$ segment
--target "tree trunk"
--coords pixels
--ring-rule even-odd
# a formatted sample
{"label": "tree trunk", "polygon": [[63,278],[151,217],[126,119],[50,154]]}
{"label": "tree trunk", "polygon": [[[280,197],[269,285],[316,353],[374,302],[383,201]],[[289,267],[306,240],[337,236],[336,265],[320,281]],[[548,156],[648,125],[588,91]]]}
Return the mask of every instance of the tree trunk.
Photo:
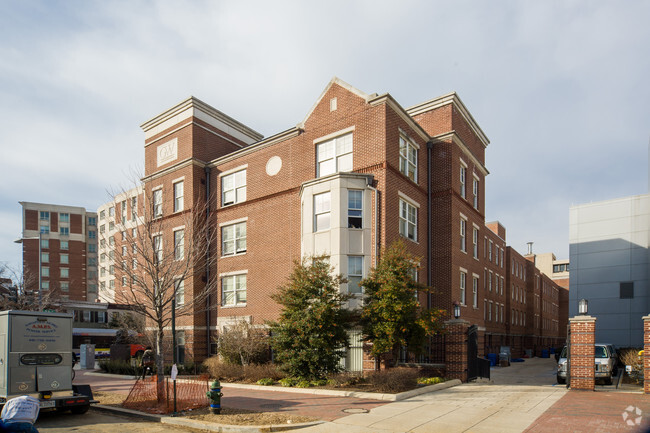
{"label": "tree trunk", "polygon": [[156,341],[156,357],[157,377],[157,381],[156,390],[158,404],[164,402],[165,398],[164,373],[164,367],[163,344],[163,330],[162,323],[158,323],[158,333]]}

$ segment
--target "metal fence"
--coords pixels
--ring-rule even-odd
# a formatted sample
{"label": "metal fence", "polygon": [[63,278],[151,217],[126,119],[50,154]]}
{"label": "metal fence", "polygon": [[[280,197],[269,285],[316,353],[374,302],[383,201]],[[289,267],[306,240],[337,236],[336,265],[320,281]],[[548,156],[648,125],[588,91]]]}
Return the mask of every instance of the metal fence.
{"label": "metal fence", "polygon": [[156,376],[148,377],[144,379],[138,379],[131,390],[127,398],[121,405],[126,408],[152,413],[162,414],[174,412],[174,398],[176,402],[176,410],[181,411],[208,406],[209,402],[205,393],[209,390],[209,376],[203,375],[200,376],[176,378],[176,392],[174,396],[174,381],[169,377],[165,377],[163,383],[160,385],[162,389],[158,392],[158,384]]}

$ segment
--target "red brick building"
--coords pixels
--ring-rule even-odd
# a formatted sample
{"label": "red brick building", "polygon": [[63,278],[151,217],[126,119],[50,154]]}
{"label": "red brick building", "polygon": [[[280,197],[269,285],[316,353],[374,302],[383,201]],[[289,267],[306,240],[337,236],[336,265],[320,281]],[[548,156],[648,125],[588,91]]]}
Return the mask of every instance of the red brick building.
{"label": "red brick building", "polygon": [[[484,352],[497,351],[500,345],[512,345],[514,355],[550,342],[542,337],[564,335],[558,328],[557,290],[535,285],[529,261],[506,245],[505,228],[498,223],[485,224],[485,151],[489,140],[455,92],[404,110],[389,94],[366,94],[334,78],[299,125],[268,138],[193,97],[142,124],[145,135],[144,200],[159,218],[170,220],[170,228],[182,223],[183,215],[204,199],[210,204],[206,217],[218,237],[209,254],[218,259],[205,272],[183,282],[184,297],[192,296],[209,283],[217,282],[220,293],[209,300],[208,309],[178,320],[186,353],[199,361],[215,351],[213,342],[219,330],[239,319],[259,324],[277,317],[280,308],[270,297],[291,273],[294,261],[310,255],[326,253],[336,270],[350,280],[340,290],[356,295],[350,306],[359,307],[363,291],[356,282],[368,275],[383,247],[403,238],[410,252],[421,258],[416,279],[435,288],[434,295],[419,294],[422,305],[439,307],[451,312],[454,301],[461,303],[461,317],[479,326]],[[173,229],[161,234],[163,245],[175,245]],[[538,290],[541,301],[539,311],[530,305]],[[352,369],[360,368],[358,361],[347,360]]]}
{"label": "red brick building", "polygon": [[[23,222],[22,244],[23,248],[23,266],[25,289],[34,292],[39,290],[38,283],[40,274],[42,292],[62,301],[96,301],[97,294],[97,214],[80,207],[24,202],[19,202],[22,206]],[[40,253],[40,270],[39,267],[39,251]],[[39,247],[39,232],[41,238]]]}

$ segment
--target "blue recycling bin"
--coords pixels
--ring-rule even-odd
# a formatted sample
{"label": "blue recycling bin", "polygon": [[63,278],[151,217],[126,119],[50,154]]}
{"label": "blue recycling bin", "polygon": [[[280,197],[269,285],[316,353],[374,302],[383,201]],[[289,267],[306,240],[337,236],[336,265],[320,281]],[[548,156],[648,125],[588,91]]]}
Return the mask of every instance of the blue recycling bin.
{"label": "blue recycling bin", "polygon": [[491,368],[493,366],[496,366],[497,362],[497,354],[493,353],[489,353],[487,356],[488,361],[489,360]]}
{"label": "blue recycling bin", "polygon": [[549,358],[549,350],[547,349],[542,349],[541,354],[541,358]]}

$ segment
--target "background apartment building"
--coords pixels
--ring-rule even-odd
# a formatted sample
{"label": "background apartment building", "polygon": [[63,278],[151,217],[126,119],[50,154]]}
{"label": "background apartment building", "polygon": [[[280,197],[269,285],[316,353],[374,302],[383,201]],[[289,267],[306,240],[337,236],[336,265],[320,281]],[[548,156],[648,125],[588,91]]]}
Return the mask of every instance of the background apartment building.
{"label": "background apartment building", "polygon": [[[506,246],[505,229],[497,223],[485,224],[485,155],[488,139],[455,92],[405,110],[390,95],[367,94],[333,78],[300,125],[268,138],[193,97],[142,124],[145,135],[144,205],[159,219],[169,221],[165,234],[160,232],[162,248],[176,247],[176,231],[182,228],[185,215],[201,203],[207,203],[206,222],[218,236],[208,253],[217,259],[207,268],[182,281],[184,298],[199,292],[208,284],[218,283],[220,291],[192,314],[179,318],[179,328],[187,351],[198,361],[213,352],[216,333],[239,319],[260,325],[279,316],[279,307],[270,297],[291,273],[294,261],[310,255],[327,254],[334,269],[350,281],[340,289],[355,296],[351,306],[359,306],[363,291],[358,282],[368,275],[384,247],[402,238],[411,254],[421,258],[414,275],[420,282],[435,288],[434,295],[419,294],[421,305],[439,307],[451,312],[454,302],[461,303],[461,317],[478,326],[486,352],[504,344],[527,348],[526,336],[548,322],[548,337],[565,334],[558,329],[558,308],[544,307],[552,292],[539,304],[538,321],[532,320],[536,313],[528,307],[533,286],[528,284],[527,260]],[[361,368],[356,360],[352,368]]]}
{"label": "background apartment building", "polygon": [[[25,289],[34,292],[39,291],[55,300],[95,301],[97,296],[97,214],[78,207],[27,202],[21,202],[23,218],[23,229],[21,241],[23,246],[23,270]],[[41,288],[38,287],[39,274],[41,278]]]}

